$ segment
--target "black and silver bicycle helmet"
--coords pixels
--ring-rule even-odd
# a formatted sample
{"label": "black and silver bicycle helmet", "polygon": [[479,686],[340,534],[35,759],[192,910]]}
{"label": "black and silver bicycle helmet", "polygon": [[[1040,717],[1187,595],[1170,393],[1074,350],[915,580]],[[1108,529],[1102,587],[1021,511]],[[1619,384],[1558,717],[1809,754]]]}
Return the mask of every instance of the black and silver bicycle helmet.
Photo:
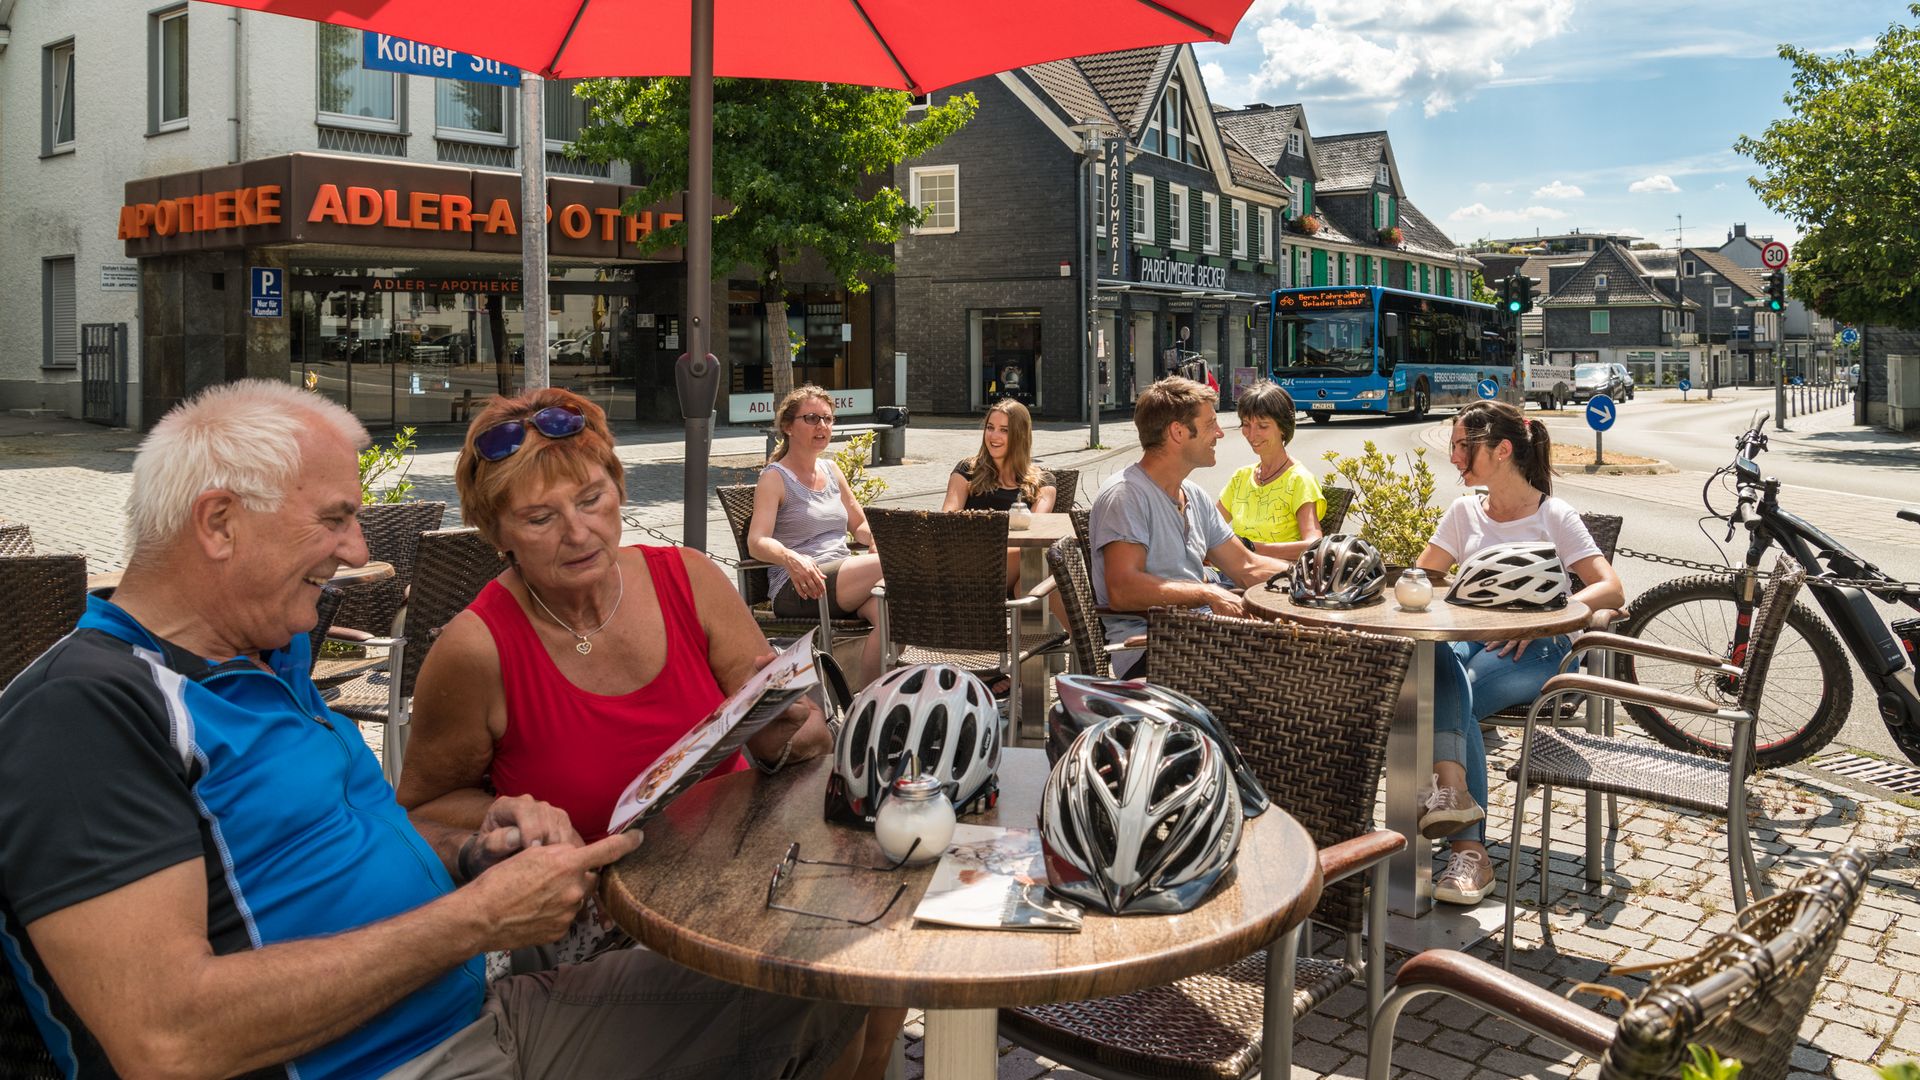
{"label": "black and silver bicycle helmet", "polygon": [[1046,751],[1050,765],[1056,763],[1083,731],[1104,719],[1125,715],[1147,715],[1188,722],[1213,739],[1222,750],[1237,787],[1245,817],[1259,816],[1271,802],[1257,776],[1238,750],[1226,728],[1205,705],[1184,694],[1148,683],[1145,679],[1120,680],[1068,674],[1055,677],[1056,701],[1049,711]]}
{"label": "black and silver bicycle helmet", "polygon": [[1386,580],[1384,564],[1376,548],[1369,542],[1357,536],[1345,533],[1319,537],[1301,552],[1292,569],[1291,595],[1294,602],[1305,606],[1338,609],[1352,608],[1379,598]]}
{"label": "black and silver bicycle helmet", "polygon": [[1000,759],[1000,715],[988,687],[971,673],[946,663],[904,666],[885,673],[856,695],[835,738],[833,770],[828,782],[826,804],[828,819],[871,827],[884,788],[916,760],[919,771],[937,776],[959,814],[988,810],[998,801],[997,770]]}
{"label": "black and silver bicycle helmet", "polygon": [[1222,881],[1236,854],[1242,830],[1242,810],[1220,746],[1193,725],[1152,715],[1129,715],[1106,719],[1082,732],[1052,770],[1044,790],[1040,816],[1043,852],[1052,892],[1111,914],[1180,913],[1196,907]]}
{"label": "black and silver bicycle helmet", "polygon": [[1465,606],[1527,610],[1546,610],[1564,607],[1568,601],[1569,584],[1567,575],[1555,546],[1544,542],[1509,542],[1486,547],[1461,562],[1458,575],[1446,598],[1449,603]]}

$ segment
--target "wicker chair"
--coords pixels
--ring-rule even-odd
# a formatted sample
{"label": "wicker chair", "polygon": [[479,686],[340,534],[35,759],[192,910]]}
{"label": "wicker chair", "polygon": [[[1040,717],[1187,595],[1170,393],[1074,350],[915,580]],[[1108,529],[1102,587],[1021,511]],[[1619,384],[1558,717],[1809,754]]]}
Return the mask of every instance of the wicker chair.
{"label": "wicker chair", "polygon": [[1285,934],[1270,949],[1208,973],[1137,992],[1093,1001],[1002,1010],[1002,1035],[1084,1073],[1104,1077],[1204,1078],[1290,1077],[1293,1021],[1357,978],[1365,978],[1370,1006],[1378,1006],[1385,986],[1386,861],[1406,844],[1400,834],[1372,828],[1372,800],[1354,796],[1374,790],[1380,779],[1391,718],[1414,647],[1409,640],[1158,610],[1149,615],[1149,652],[1154,681],[1193,696],[1220,717],[1277,804],[1301,822],[1318,845],[1326,886],[1313,918],[1347,936],[1344,962],[1299,955],[1306,928]]}
{"label": "wicker chair", "polygon": [[30,528],[24,524],[0,521],[0,557],[26,556],[36,554]]}
{"label": "wicker chair", "polygon": [[1320,523],[1322,534],[1331,535],[1340,531],[1354,498],[1354,489],[1346,486],[1330,486],[1323,489],[1323,496],[1326,502],[1326,511],[1321,516]]}
{"label": "wicker chair", "polygon": [[[1611,561],[1615,553],[1624,518],[1617,515],[1582,513],[1581,518],[1604,559]],[[1550,722],[1557,726],[1585,723],[1585,714],[1581,701],[1569,698],[1558,701]],[[1523,723],[1531,707],[1530,703],[1499,711],[1482,720],[1482,726],[1518,726]],[[1610,675],[1610,663],[1604,650],[1587,658],[1586,668],[1595,674]],[[1596,621],[1592,629],[1606,629],[1625,616],[1623,612],[1596,612]],[[1612,708],[1609,702],[1605,708],[1604,732],[1612,734]],[[1571,582],[1574,592],[1585,587],[1574,575]]]}
{"label": "wicker chair", "polygon": [[388,579],[347,588],[334,624],[381,637],[395,632],[395,620],[406,600],[407,587],[411,583],[420,534],[440,527],[446,508],[445,502],[404,502],[364,506],[358,516],[371,559],[393,565],[395,575]]}
{"label": "wicker chair", "polygon": [[1110,649],[1106,644],[1092,593],[1090,571],[1084,558],[1082,545],[1073,538],[1063,538],[1054,542],[1045,553],[1052,580],[1059,593],[1066,618],[1070,652],[1075,672],[1104,678],[1112,675]]}
{"label": "wicker chair", "polygon": [[404,757],[413,688],[421,666],[444,625],[468,606],[482,589],[507,567],[501,556],[470,527],[426,532],[420,536],[404,636],[370,639],[367,644],[389,650],[382,667],[331,689],[333,710],[355,721],[386,725],[382,767],[389,781],[397,784]]}
{"label": "wicker chair", "polygon": [[[1783,554],[1754,613],[1751,638],[1743,667],[1733,667],[1721,657],[1603,632],[1584,634],[1565,663],[1572,664],[1583,651],[1599,648],[1641,656],[1654,656],[1733,679],[1739,692],[1735,706],[1587,674],[1558,674],[1545,684],[1526,721],[1519,758],[1506,775],[1516,783],[1506,895],[1504,964],[1511,967],[1520,832],[1527,791],[1535,785],[1543,788],[1541,836],[1537,868],[1543,920],[1548,890],[1552,790],[1556,787],[1610,793],[1727,817],[1730,877],[1735,903],[1744,904],[1753,892],[1765,894],[1748,835],[1746,784],[1754,758],[1754,733],[1771,657],[1806,572]],[[1587,695],[1718,717],[1732,730],[1730,762],[1641,742],[1538,724],[1540,713],[1561,695]]]}
{"label": "wicker chair", "polygon": [[4,1075],[15,1080],[58,1080],[62,1075],[35,1024],[13,974],[11,965],[0,964],[0,1064],[4,1064]]}
{"label": "wicker chair", "polygon": [[1082,562],[1090,566],[1091,554],[1090,531],[1090,508],[1078,508],[1068,511],[1075,535],[1081,550]]}
{"label": "wicker chair", "polygon": [[863,619],[832,619],[830,600],[824,593],[820,599],[818,620],[784,618],[772,612],[769,565],[753,558],[748,552],[747,535],[753,511],[754,485],[723,485],[715,488],[735,541],[739,560],[736,575],[738,588],[764,634],[773,642],[789,642],[816,628],[820,631],[817,644],[819,653],[831,655],[835,635],[859,636],[873,631],[873,627]]}
{"label": "wicker chair", "polygon": [[10,631],[0,638],[0,689],[75,627],[86,605],[86,558],[81,554],[0,557],[0,597],[4,597],[10,616]]}
{"label": "wicker chair", "polygon": [[1395,1025],[1406,1005],[1428,994],[1443,994],[1464,1000],[1527,1030],[1601,1062],[1601,1080],[1652,1080],[1679,1075],[1691,1045],[1702,1045],[1741,1062],[1740,1080],[1786,1080],[1798,1034],[1832,955],[1865,888],[1870,868],[1868,857],[1857,848],[1846,848],[1804,876],[1794,888],[1743,910],[1732,930],[1717,935],[1698,954],[1655,968],[1654,980],[1617,1022],[1547,990],[1522,983],[1492,965],[1459,952],[1435,949],[1420,953],[1400,967],[1394,989],[1373,1021],[1367,1080],[1387,1080]]}
{"label": "wicker chair", "polygon": [[1079,476],[1079,470],[1065,469],[1048,470],[1048,481],[1055,487],[1056,493],[1053,512],[1067,512],[1073,507],[1076,500]]}
{"label": "wicker chair", "polygon": [[881,598],[879,628],[883,644],[882,670],[913,663],[950,663],[968,670],[1004,674],[1008,681],[1006,712],[1013,732],[1019,733],[1022,662],[1061,643],[1059,637],[1029,645],[1021,638],[1021,615],[1043,601],[1037,594],[1009,600],[1006,595],[1007,513],[988,511],[936,512],[869,508],[866,515],[881,561],[884,583],[874,591]]}

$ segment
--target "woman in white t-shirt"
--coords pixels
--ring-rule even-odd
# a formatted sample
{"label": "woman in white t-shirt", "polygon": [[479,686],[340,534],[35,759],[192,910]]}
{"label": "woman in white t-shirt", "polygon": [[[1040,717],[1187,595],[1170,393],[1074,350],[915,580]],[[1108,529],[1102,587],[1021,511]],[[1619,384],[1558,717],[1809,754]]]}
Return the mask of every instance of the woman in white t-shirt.
{"label": "woman in white t-shirt", "polygon": [[[1585,584],[1575,598],[1595,610],[1624,606],[1624,592],[1616,572],[1601,553],[1573,506],[1552,496],[1551,441],[1544,425],[1504,402],[1479,401],[1461,410],[1452,427],[1450,459],[1466,485],[1486,488],[1486,493],[1463,496],[1448,508],[1417,565],[1429,571],[1445,571],[1492,545],[1520,541],[1552,543],[1565,567]],[[1488,798],[1486,758],[1479,721],[1503,709],[1532,701],[1569,651],[1569,638],[1564,635],[1527,641],[1457,642],[1438,652],[1435,701],[1434,776],[1431,790],[1422,797],[1420,832],[1431,838],[1452,837],[1448,867],[1433,880],[1436,900],[1474,905],[1490,890],[1495,876],[1484,843],[1484,807]]]}

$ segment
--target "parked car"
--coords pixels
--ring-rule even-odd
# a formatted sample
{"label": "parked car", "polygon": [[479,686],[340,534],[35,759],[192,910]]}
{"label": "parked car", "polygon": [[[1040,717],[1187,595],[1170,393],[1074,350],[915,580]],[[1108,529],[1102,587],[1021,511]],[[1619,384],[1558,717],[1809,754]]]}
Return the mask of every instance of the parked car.
{"label": "parked car", "polygon": [[1578,364],[1574,370],[1574,378],[1570,401],[1584,402],[1595,396],[1604,394],[1617,402],[1632,399],[1634,387],[1633,382],[1623,365],[1603,363]]}

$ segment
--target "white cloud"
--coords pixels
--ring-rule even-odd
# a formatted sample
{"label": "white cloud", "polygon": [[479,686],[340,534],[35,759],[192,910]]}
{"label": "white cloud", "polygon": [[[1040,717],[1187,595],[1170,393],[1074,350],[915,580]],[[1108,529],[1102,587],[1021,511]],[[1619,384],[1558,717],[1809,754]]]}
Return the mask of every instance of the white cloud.
{"label": "white cloud", "polygon": [[1505,74],[1504,61],[1562,33],[1571,22],[1576,0],[1522,0],[1496,5],[1456,0],[1257,0],[1242,25],[1255,29],[1265,56],[1250,79],[1251,96],[1259,98],[1271,90],[1284,100],[1306,100],[1322,113],[1378,121],[1405,103],[1418,101],[1427,117],[1447,111]]}
{"label": "white cloud", "polygon": [[1448,215],[1448,221],[1476,225],[1507,224],[1519,224],[1564,219],[1568,214],[1555,208],[1535,205],[1517,209],[1491,209],[1484,204],[1477,202],[1457,209]]}
{"label": "white cloud", "polygon": [[1566,184],[1556,178],[1552,183],[1534,190],[1532,197],[1538,199],[1571,199],[1584,197],[1585,193],[1583,189],[1575,185]]}
{"label": "white cloud", "polygon": [[1628,189],[1630,193],[1677,193],[1681,190],[1669,175],[1661,173],[1648,176],[1629,184]]}

